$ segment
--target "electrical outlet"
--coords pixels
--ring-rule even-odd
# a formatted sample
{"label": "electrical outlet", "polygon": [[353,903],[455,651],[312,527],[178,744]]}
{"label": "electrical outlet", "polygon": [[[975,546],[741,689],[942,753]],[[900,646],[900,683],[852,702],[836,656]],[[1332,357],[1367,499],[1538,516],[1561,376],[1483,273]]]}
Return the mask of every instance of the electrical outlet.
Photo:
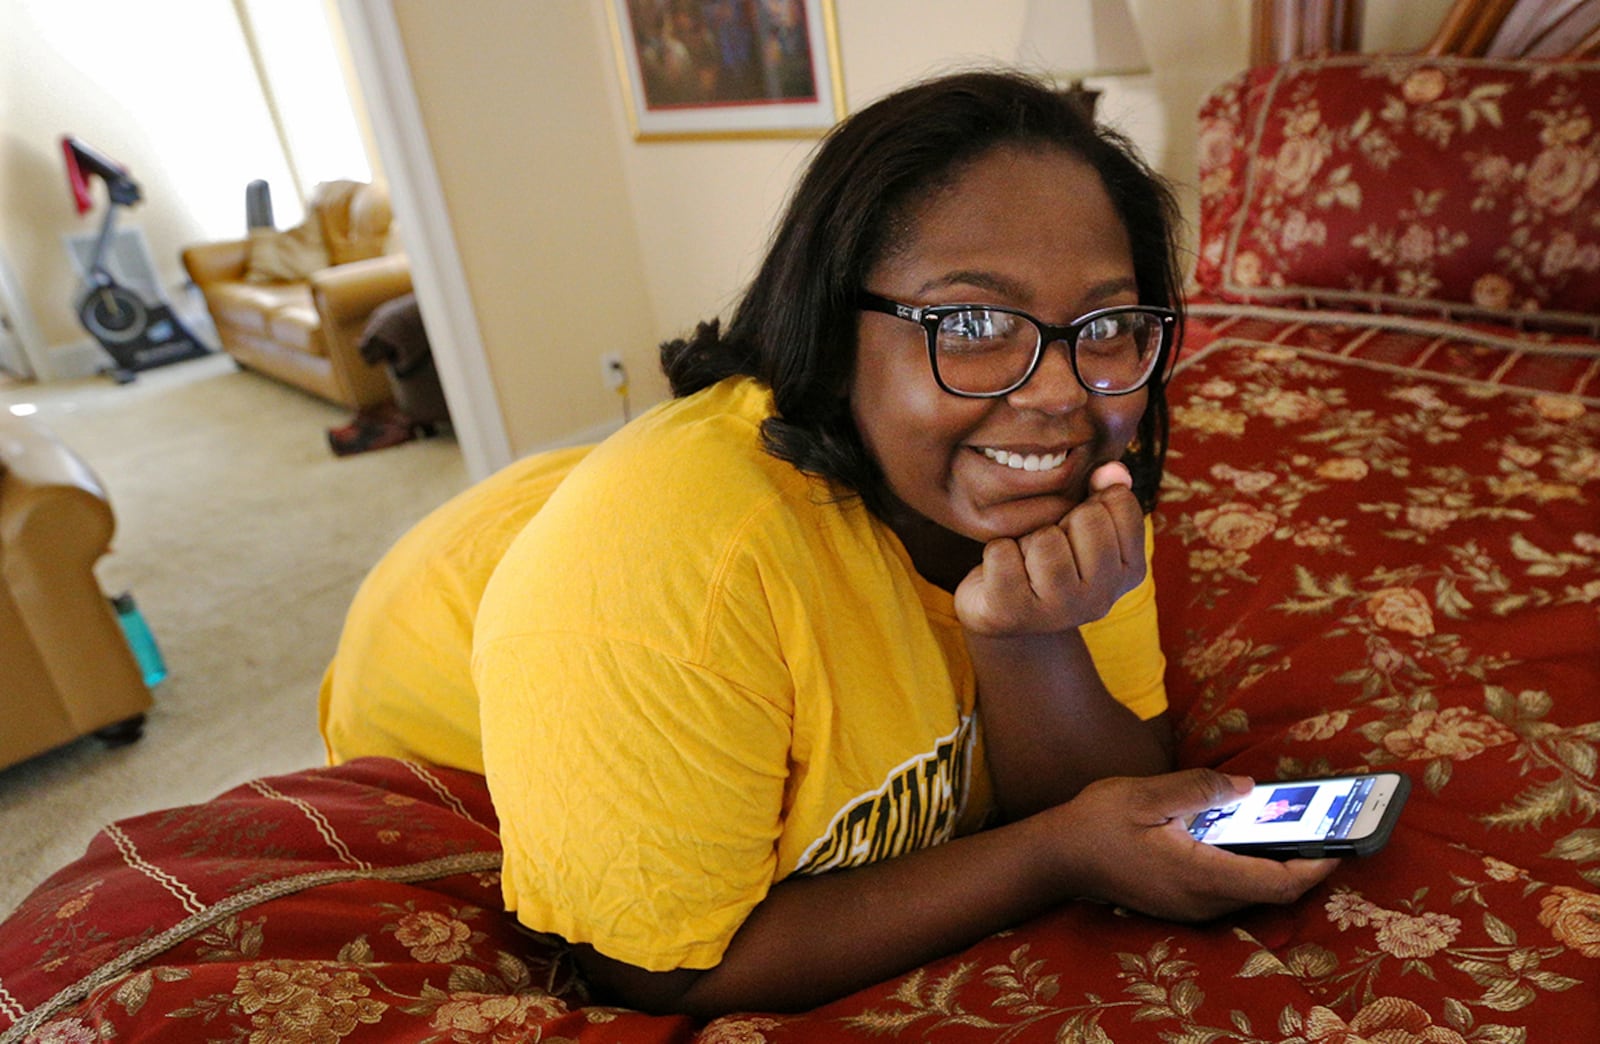
{"label": "electrical outlet", "polygon": [[603,381],[608,389],[615,390],[623,388],[627,383],[627,372],[620,353],[609,352],[603,354],[601,359]]}

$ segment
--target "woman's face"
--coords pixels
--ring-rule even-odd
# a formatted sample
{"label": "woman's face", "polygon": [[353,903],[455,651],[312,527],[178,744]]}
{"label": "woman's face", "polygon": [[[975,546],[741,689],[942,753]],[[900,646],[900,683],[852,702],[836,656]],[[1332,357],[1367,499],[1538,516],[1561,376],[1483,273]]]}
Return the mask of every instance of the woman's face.
{"label": "woman's face", "polygon": [[[895,497],[921,519],[974,542],[1016,537],[1059,521],[1086,496],[1088,475],[1097,465],[1122,457],[1147,403],[1148,390],[1116,397],[1090,395],[1074,378],[1064,344],[1049,348],[1030,381],[998,400],[961,398],[940,390],[929,363],[925,331],[919,324],[886,314],[862,312],[858,322],[858,351],[851,392],[852,417]],[[869,274],[866,290],[914,307],[973,302],[1020,309],[1047,323],[1064,324],[1095,308],[1138,303],[1129,238],[1095,169],[1060,149],[1024,150],[1006,147],[982,156],[908,214],[907,233]],[[923,528],[914,517],[892,523],[902,536]]]}

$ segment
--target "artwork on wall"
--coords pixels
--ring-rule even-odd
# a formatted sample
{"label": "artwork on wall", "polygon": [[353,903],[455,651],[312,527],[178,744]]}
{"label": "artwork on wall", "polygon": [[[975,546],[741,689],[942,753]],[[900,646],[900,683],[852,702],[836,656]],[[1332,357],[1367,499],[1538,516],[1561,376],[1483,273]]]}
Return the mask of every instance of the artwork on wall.
{"label": "artwork on wall", "polygon": [[634,135],[637,140],[746,137],[801,137],[821,134],[845,115],[833,0],[608,0],[607,9],[622,85]]}

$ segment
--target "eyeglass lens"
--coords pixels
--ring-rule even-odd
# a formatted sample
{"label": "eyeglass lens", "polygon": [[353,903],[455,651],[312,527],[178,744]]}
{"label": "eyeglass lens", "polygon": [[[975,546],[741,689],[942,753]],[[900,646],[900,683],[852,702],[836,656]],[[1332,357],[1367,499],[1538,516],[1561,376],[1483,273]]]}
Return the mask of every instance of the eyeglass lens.
{"label": "eyeglass lens", "polygon": [[[1041,330],[1025,316],[991,309],[971,308],[944,315],[937,328],[934,354],[940,378],[952,390],[977,394],[994,393],[1012,389],[1028,375],[1039,346]],[[1147,379],[1159,355],[1162,342],[1162,323],[1157,315],[1129,309],[1097,316],[1078,329],[1075,348],[1076,367],[1081,382],[1092,391],[1115,393],[1135,389]]]}

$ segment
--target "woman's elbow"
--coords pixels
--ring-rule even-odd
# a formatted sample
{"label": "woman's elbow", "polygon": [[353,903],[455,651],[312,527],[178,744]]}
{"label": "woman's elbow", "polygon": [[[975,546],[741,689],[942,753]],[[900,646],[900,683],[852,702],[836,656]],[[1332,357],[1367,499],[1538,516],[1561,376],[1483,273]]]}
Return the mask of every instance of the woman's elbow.
{"label": "woman's elbow", "polygon": [[655,1015],[685,1014],[705,1019],[709,1014],[694,1010],[693,986],[705,972],[693,969],[678,969],[666,972],[652,972],[603,955],[589,945],[573,945],[572,952],[576,963],[595,1000]]}

